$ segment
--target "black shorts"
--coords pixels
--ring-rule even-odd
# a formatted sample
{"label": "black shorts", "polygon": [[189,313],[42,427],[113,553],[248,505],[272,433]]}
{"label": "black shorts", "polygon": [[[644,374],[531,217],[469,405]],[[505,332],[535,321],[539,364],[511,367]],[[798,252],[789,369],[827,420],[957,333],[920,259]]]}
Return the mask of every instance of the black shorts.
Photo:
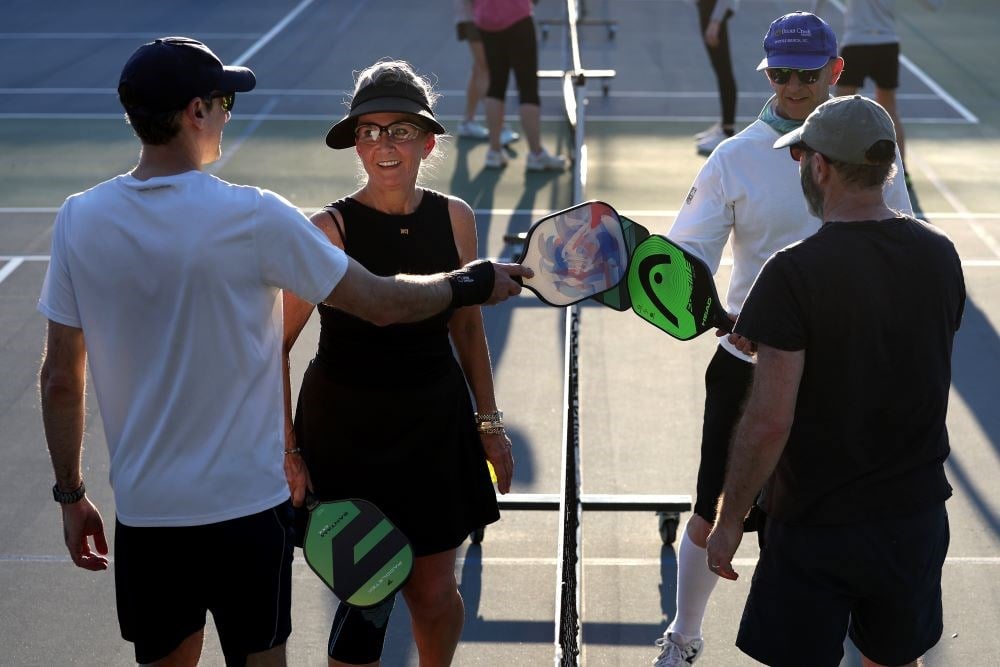
{"label": "black shorts", "polygon": [[736,357],[719,345],[705,372],[706,393],[704,411],[700,461],[697,479],[697,493],[693,512],[710,523],[714,523],[717,501],[723,487],[730,443],[752,383],[754,364]]}
{"label": "black shorts", "polygon": [[185,638],[205,627],[206,612],[211,610],[227,665],[243,665],[248,654],[260,652],[285,643],[291,631],[291,562],[293,557],[290,500],[273,508],[250,516],[206,525],[186,527],[129,527],[116,520],[115,547],[115,576],[118,617],[123,638],[134,644],[136,661],[143,664],[158,661],[178,647]]}
{"label": "black shorts", "polygon": [[869,659],[884,665],[902,665],[916,660],[939,641],[943,628],[941,574],[949,543],[949,529],[946,509],[942,502],[912,515],[841,525],[806,526],[786,524],[769,516],[765,529],[766,539],[753,578],[737,639],[737,647],[757,660],[776,667],[805,665],[837,667],[842,659],[845,629],[858,649]]}
{"label": "black shorts", "polygon": [[481,31],[482,39],[489,72],[489,85],[486,96],[495,99],[504,100],[511,70],[513,70],[519,94],[519,104],[540,104],[538,76],[538,53],[535,26],[532,16],[528,16],[505,29],[497,32]]}
{"label": "black shorts", "polygon": [[464,21],[456,23],[456,32],[458,41],[466,41],[475,42],[482,41],[481,35],[479,30],[472,21]]}
{"label": "black shorts", "polygon": [[837,85],[858,88],[862,87],[866,78],[871,78],[877,87],[886,90],[893,90],[898,88],[899,78],[899,57],[900,47],[899,43],[846,46],[841,49],[841,57],[846,61]]}

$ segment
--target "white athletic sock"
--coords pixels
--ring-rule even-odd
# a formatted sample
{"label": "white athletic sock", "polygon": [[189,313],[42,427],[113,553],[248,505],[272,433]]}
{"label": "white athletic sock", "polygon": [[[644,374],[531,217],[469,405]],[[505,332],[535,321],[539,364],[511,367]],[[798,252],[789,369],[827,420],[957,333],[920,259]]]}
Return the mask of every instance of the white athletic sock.
{"label": "white athletic sock", "polygon": [[677,593],[676,602],[677,610],[676,615],[667,630],[678,633],[689,639],[702,637],[702,625],[708,601],[719,577],[707,567],[706,550],[693,543],[685,529],[682,537],[678,555]]}

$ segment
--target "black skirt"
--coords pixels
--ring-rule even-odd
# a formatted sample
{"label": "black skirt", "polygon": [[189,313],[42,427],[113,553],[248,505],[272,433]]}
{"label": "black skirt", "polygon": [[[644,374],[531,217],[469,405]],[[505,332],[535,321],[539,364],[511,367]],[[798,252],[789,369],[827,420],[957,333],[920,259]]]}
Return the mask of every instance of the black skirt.
{"label": "black skirt", "polygon": [[458,547],[472,530],[499,520],[499,513],[482,446],[475,425],[472,405],[463,373],[454,358],[443,375],[418,386],[402,387],[344,384],[321,361],[314,359],[304,375],[295,417],[296,444],[303,450],[315,493],[320,500],[362,498],[376,504],[409,539],[417,556],[426,556]]}

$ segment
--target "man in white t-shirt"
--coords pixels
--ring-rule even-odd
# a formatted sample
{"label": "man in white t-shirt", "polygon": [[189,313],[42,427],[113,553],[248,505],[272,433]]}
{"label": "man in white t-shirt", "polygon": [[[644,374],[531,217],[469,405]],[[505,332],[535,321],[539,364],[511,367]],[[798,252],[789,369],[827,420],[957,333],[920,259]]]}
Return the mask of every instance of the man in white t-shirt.
{"label": "man in white t-shirt", "polygon": [[228,664],[283,665],[290,624],[291,502],[301,503],[305,490],[305,468],[295,449],[285,450],[281,357],[283,288],[314,302],[322,301],[379,324],[422,319],[448,307],[500,301],[521,291],[514,277],[531,274],[518,266],[477,261],[448,275],[375,277],[333,245],[294,207],[273,192],[231,184],[201,170],[221,156],[221,136],[238,92],[251,91],[256,79],[247,67],[226,67],[202,42],[171,36],[141,46],[120,74],[119,97],[142,147],[135,169],[68,198],[56,216],[50,262],[38,306],[50,323],[40,382],[43,419],[56,480],[52,495],[62,506],[65,540],[74,564],[88,570],[106,570],[108,548],[100,513],[86,496],[81,470],[86,363],[88,359],[107,437],[116,510],[115,563],[117,606],[122,637],[134,643],[138,663],[195,664],[200,654],[207,609],[211,611]]}
{"label": "man in white t-shirt", "polygon": [[[734,263],[726,298],[727,312],[734,321],[761,267],[773,253],[818,231],[821,221],[808,211],[799,183],[798,165],[771,148],[777,139],[801,125],[807,116],[827,99],[843,68],[843,60],[838,57],[836,37],[829,25],[811,13],[797,12],[778,17],[771,25],[763,41],[765,56],[756,69],[764,71],[774,92],[756,121],[717,147],[700,171],[667,236],[704,260],[715,274],[720,266],[724,247],[731,242]],[[682,535],[678,550],[677,613],[657,644],[662,650],[654,664],[663,667],[693,663],[703,650],[702,625],[707,603],[719,577],[707,568],[705,548],[724,480],[729,444],[751,384],[754,360],[736,347],[737,336],[723,337],[705,373],[706,394],[695,507]],[[886,202],[908,216],[913,212],[902,177],[902,164],[897,160],[898,177],[886,186]],[[759,515],[755,509],[746,528],[757,530]]]}

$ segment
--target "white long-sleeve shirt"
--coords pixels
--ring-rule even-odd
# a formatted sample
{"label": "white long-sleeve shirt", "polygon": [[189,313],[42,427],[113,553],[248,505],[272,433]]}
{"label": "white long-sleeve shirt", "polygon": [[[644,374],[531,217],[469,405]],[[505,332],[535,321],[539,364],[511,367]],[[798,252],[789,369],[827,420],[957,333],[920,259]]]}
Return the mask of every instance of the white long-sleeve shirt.
{"label": "white long-sleeve shirt", "polygon": [[[775,150],[772,145],[781,135],[764,121],[758,120],[715,149],[700,171],[667,236],[704,260],[714,274],[719,268],[724,248],[731,237],[734,263],[725,301],[728,313],[738,315],[757,275],[765,262],[773,253],[816,232],[822,222],[809,213],[801,190],[798,163],[791,159],[788,150]],[[889,207],[912,216],[912,207],[903,179],[903,168],[897,154],[896,166],[898,173],[886,188],[886,201]],[[722,337],[719,343],[736,356],[750,360]]]}

